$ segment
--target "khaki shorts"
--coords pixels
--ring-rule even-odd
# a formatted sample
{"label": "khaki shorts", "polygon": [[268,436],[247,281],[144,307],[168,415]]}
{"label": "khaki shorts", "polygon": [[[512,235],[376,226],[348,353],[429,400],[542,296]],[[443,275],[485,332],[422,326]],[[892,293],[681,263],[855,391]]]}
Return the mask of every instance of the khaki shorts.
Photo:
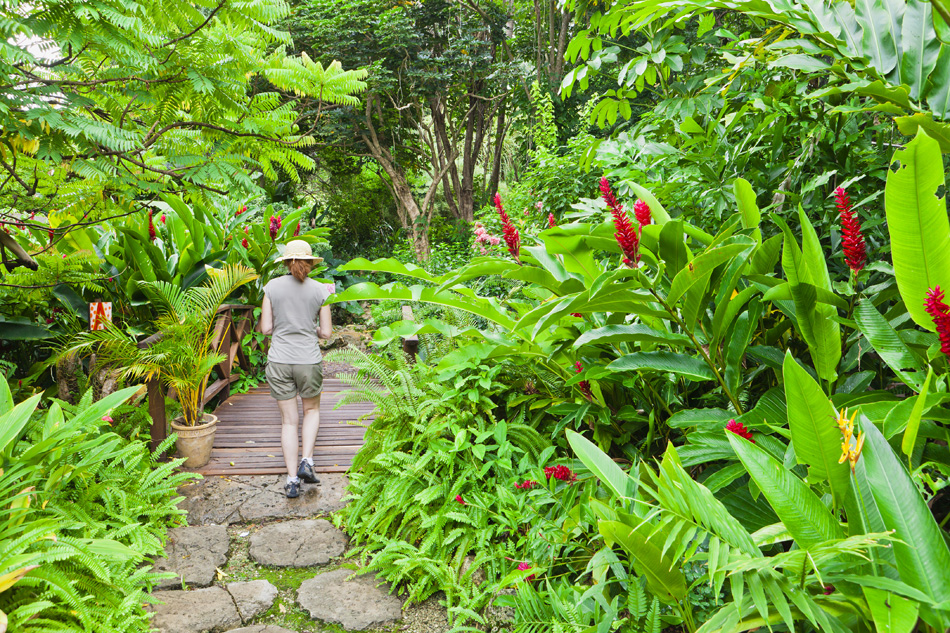
{"label": "khaki shorts", "polygon": [[294,398],[298,395],[302,398],[315,398],[321,394],[323,384],[322,363],[310,364],[288,364],[276,363],[268,361],[265,368],[265,373],[272,397],[277,400],[286,400]]}

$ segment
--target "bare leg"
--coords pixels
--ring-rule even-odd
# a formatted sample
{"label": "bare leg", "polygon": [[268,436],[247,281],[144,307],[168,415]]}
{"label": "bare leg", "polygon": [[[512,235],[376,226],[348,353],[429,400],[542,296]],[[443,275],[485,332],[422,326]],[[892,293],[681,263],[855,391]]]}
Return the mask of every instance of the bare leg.
{"label": "bare leg", "polygon": [[304,416],[303,421],[302,435],[303,457],[312,459],[313,456],[314,446],[318,432],[320,419],[320,406],[321,398],[319,394],[316,398],[302,398]]}
{"label": "bare leg", "polygon": [[277,401],[282,420],[281,439],[281,445],[289,478],[297,478],[298,452],[298,425],[299,417],[296,397],[290,399]]}

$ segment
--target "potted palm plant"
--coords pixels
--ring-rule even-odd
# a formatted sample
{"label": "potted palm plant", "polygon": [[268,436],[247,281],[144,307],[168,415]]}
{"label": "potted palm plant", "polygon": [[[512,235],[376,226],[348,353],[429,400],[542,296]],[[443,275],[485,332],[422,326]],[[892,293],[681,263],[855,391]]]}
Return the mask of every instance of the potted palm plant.
{"label": "potted palm plant", "polygon": [[144,380],[157,376],[165,386],[175,389],[182,414],[170,423],[177,435],[176,446],[180,455],[186,458],[184,467],[197,468],[209,462],[217,420],[216,416],[203,411],[205,391],[212,368],[227,358],[211,347],[217,310],[228,296],[241,286],[257,278],[253,270],[242,265],[230,265],[220,270],[211,270],[205,284],[185,290],[166,282],[140,282],[140,286],[153,303],[156,316],[153,325],[157,333],[149,346],[142,347],[134,336],[109,323],[104,330],[80,333],[63,355],[96,353],[97,365],[116,367],[127,380]]}

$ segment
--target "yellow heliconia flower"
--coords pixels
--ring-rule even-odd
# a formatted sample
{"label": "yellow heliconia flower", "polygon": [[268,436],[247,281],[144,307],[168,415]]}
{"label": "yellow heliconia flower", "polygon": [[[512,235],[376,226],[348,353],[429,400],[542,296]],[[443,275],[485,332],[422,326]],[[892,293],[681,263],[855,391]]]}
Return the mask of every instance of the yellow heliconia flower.
{"label": "yellow heliconia flower", "polygon": [[864,441],[864,432],[859,432],[856,439],[855,445],[852,449],[852,443],[851,441],[854,436],[854,421],[858,412],[853,413],[849,420],[847,413],[847,409],[843,408],[838,414],[836,419],[836,423],[843,436],[843,442],[841,446],[842,452],[838,464],[849,460],[852,472],[854,472]]}

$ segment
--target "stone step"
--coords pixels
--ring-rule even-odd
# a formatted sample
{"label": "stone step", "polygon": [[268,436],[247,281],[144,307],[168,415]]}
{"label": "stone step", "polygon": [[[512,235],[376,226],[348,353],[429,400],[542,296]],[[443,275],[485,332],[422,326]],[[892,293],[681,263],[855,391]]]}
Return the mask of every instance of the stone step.
{"label": "stone step", "polygon": [[[160,603],[148,607],[154,614],[150,624],[161,633],[222,633],[233,630],[271,607],[278,593],[277,588],[264,579],[254,581],[229,583],[226,589],[217,586],[193,590],[158,591],[151,595]],[[265,633],[278,633],[272,630]]]}
{"label": "stone step", "polygon": [[359,631],[388,625],[402,619],[403,600],[389,593],[390,585],[386,584],[377,587],[379,581],[375,576],[365,575],[345,580],[355,572],[348,569],[339,569],[334,571],[323,573],[303,582],[297,592],[297,602],[314,620],[341,626],[348,631]]}

